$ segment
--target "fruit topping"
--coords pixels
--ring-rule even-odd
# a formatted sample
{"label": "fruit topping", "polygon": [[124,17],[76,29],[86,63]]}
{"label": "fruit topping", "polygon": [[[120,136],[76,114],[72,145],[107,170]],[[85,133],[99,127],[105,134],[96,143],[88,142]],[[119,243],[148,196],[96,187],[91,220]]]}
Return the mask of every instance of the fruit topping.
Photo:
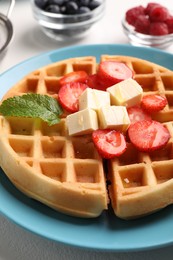
{"label": "fruit topping", "polygon": [[167,104],[168,103],[166,98],[163,96],[155,94],[153,94],[144,96],[143,97],[141,101],[141,107],[146,111],[150,113],[154,112],[158,112],[164,108]]}
{"label": "fruit topping", "polygon": [[139,121],[135,123],[130,125],[128,129],[128,135],[131,142],[139,151],[148,152],[160,149],[165,146],[169,139],[170,138],[170,134],[166,127],[165,127],[160,123],[156,121],[150,120],[142,120],[144,121]]}
{"label": "fruit topping", "polygon": [[78,111],[79,109],[79,97],[88,86],[86,84],[78,82],[73,82],[62,85],[62,86],[59,91],[58,96],[58,100],[62,107],[69,112],[73,113]]}
{"label": "fruit topping", "polygon": [[171,34],[169,33],[173,33],[173,18],[171,14],[168,9],[164,6],[160,4],[150,2],[152,3],[148,3],[146,7],[144,7],[140,5],[132,8],[126,11],[125,18],[128,24],[134,26],[134,30],[137,32],[144,34],[157,36]]}
{"label": "fruit topping", "polygon": [[126,150],[127,142],[131,142],[137,150],[144,152],[148,152],[163,148],[167,143],[170,137],[168,129],[162,124],[152,119],[152,113],[161,111],[168,104],[166,97],[156,94],[143,94],[143,90],[141,86],[137,81],[133,79],[133,71],[124,63],[112,61],[102,61],[98,66],[98,71],[94,74],[89,75],[84,71],[75,71],[67,74],[60,79],[60,89],[58,95],[58,100],[63,109],[71,113],[67,115],[67,126],[69,135],[76,136],[91,134],[95,146],[102,157],[106,159],[110,159],[123,154]]}
{"label": "fruit topping", "polygon": [[88,78],[88,74],[84,71],[74,71],[76,72],[71,72],[62,77],[59,82],[61,86],[68,83],[74,82],[78,82],[85,83],[87,78]]}
{"label": "fruit topping", "polygon": [[126,79],[134,77],[133,76],[133,71],[125,64],[120,62],[110,61],[104,61],[100,63],[98,70],[98,75],[100,82],[102,82],[103,85],[105,85],[105,88],[109,87],[117,83]]}
{"label": "fruit topping", "polygon": [[136,122],[138,121],[147,120],[151,120],[151,116],[140,107],[138,106],[134,106],[127,108],[128,115],[131,123],[131,124]]}
{"label": "fruit topping", "polygon": [[100,81],[98,75],[96,74],[91,74],[93,75],[89,75],[86,80],[86,84],[91,88],[99,90],[101,90],[105,91],[106,89],[105,84]]}
{"label": "fruit topping", "polygon": [[96,147],[99,153],[103,158],[108,159],[114,158],[116,156],[120,156],[126,149],[126,143],[124,135],[117,131],[113,130],[96,130],[92,132],[92,137],[94,144]]}
{"label": "fruit topping", "polygon": [[99,0],[77,0],[79,1],[73,0],[35,0],[35,4],[40,8],[45,11],[53,13],[59,13],[69,15],[81,14],[89,12],[93,10],[98,7],[101,3]]}

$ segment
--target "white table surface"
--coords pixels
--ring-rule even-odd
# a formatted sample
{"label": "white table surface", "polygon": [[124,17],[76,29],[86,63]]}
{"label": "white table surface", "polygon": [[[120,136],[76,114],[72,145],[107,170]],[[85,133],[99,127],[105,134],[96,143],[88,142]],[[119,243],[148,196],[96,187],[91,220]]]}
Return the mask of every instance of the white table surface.
{"label": "white table surface", "polygon": [[[32,15],[30,4],[30,0],[16,0],[16,4],[14,9],[10,18],[13,24],[15,33],[13,40],[8,49],[6,54],[0,62],[0,74],[15,65],[29,58],[44,52],[60,48],[71,45],[94,44],[101,43],[126,44],[127,40],[122,31],[120,22],[121,20],[121,16],[129,7],[141,4],[145,5],[150,1],[140,0],[107,0],[106,13],[104,17],[91,31],[87,37],[79,41],[71,43],[61,43],[51,40],[44,35],[38,26]],[[11,222],[3,216],[0,216],[0,260],[45,260],[51,260],[55,259],[62,260],[72,259],[79,260],[86,260],[90,259],[101,260],[105,259],[109,260],[124,259],[153,259],[173,259],[173,246],[166,247],[149,251],[141,252],[104,252],[85,250],[73,247],[71,247],[44,239],[25,230]],[[0,12],[5,14],[9,0],[0,0]],[[171,7],[172,3],[172,0],[158,0],[158,2]],[[173,53],[173,45],[166,49],[165,52]]]}

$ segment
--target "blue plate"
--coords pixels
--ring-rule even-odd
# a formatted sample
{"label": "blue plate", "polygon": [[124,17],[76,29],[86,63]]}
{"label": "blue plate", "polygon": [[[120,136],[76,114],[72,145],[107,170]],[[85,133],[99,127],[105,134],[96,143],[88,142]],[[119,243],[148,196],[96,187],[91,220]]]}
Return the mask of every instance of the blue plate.
{"label": "blue plate", "polygon": [[[0,212],[13,221],[28,230],[46,238],[69,245],[85,248],[114,251],[133,251],[155,248],[172,244],[173,242],[173,227],[172,223],[173,217],[173,207],[171,206],[159,212],[141,219],[130,221],[121,220],[114,216],[113,211],[105,212],[99,217],[95,219],[82,219],[66,216],[57,212],[38,202],[27,197],[17,190],[10,182],[1,169],[0,174]],[[148,48],[134,47],[127,45],[92,45],[86,46],[82,46],[70,47],[48,52],[36,57],[30,59],[14,67],[0,76],[0,99],[10,87],[25,75],[35,69],[56,61],[72,57],[85,56],[96,56],[99,61],[100,54],[123,55],[134,56],[154,62],[173,70],[173,56],[169,54],[159,50]]]}

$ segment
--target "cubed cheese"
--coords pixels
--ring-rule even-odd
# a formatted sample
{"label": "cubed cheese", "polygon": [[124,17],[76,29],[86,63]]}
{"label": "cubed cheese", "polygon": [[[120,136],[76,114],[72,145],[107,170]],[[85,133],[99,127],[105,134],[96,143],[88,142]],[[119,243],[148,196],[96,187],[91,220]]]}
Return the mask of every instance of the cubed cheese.
{"label": "cubed cheese", "polygon": [[128,115],[127,110],[125,106],[104,106],[99,109],[98,113],[100,128],[104,129],[108,128],[110,129],[114,129],[120,131],[126,131],[130,123],[130,120]]}
{"label": "cubed cheese", "polygon": [[142,87],[134,80],[130,78],[114,85],[108,88],[107,89],[107,90],[110,94],[111,101],[111,105],[120,105],[128,107],[136,105],[140,103],[141,101],[142,96],[143,92]]}
{"label": "cubed cheese", "polygon": [[79,110],[83,110],[84,109],[89,108],[93,109],[97,111],[100,107],[106,105],[110,105],[110,96],[109,92],[99,90],[88,88],[86,88],[86,89],[81,95],[79,98]]}
{"label": "cubed cheese", "polygon": [[69,135],[78,135],[89,134],[93,132],[91,131],[98,129],[98,124],[97,113],[93,110],[88,108],[74,113],[67,116],[67,125],[69,133]]}

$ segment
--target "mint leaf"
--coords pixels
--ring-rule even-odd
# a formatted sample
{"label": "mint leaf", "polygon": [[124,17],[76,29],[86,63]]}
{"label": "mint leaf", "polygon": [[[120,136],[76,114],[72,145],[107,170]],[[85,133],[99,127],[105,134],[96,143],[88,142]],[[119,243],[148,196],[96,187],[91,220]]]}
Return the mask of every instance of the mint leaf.
{"label": "mint leaf", "polygon": [[15,96],[11,98],[4,100],[0,106],[0,112],[3,116],[7,116],[24,117],[39,118],[51,125],[58,123],[60,120],[59,116],[62,112],[62,110],[56,99],[46,95],[37,94],[33,94],[29,93],[31,94],[25,94],[21,96]]}

